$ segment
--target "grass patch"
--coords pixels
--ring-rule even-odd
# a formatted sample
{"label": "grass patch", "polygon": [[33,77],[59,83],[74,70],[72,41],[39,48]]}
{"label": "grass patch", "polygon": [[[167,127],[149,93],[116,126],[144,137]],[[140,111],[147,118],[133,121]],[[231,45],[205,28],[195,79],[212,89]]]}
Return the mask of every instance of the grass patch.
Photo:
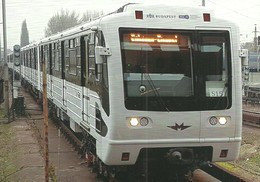
{"label": "grass patch", "polygon": [[10,125],[2,124],[0,124],[0,182],[4,182],[9,181],[8,178],[9,176],[17,171],[17,169],[14,163],[15,160],[17,156],[17,148],[15,144],[13,139],[14,133],[13,133]]}
{"label": "grass patch", "polygon": [[259,166],[260,168],[260,155],[258,154],[256,155],[254,155],[249,161]]}
{"label": "grass patch", "polygon": [[4,110],[2,109],[0,109],[0,118],[4,118],[5,114],[4,116]]}
{"label": "grass patch", "polygon": [[231,172],[236,172],[237,168],[233,165],[229,163],[225,162],[216,162],[216,164],[225,169],[226,169]]}

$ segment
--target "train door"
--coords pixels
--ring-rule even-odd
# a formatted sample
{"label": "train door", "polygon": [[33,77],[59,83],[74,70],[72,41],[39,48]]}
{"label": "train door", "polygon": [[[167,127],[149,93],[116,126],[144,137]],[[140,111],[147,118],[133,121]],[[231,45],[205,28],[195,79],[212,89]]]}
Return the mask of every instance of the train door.
{"label": "train door", "polygon": [[65,74],[65,45],[63,40],[61,43],[61,73],[62,75],[61,76],[62,80],[63,84],[62,82],[63,88],[62,86],[63,90],[62,88],[63,92],[62,90],[63,109],[66,109],[67,105],[66,100],[66,89],[65,91],[66,87]]}
{"label": "train door", "polygon": [[[232,64],[231,33],[231,29],[226,27],[226,30],[217,31],[212,28],[206,27],[197,27],[196,29],[198,33],[198,40],[200,60],[202,64],[199,65],[202,71],[203,83],[203,91],[205,96],[204,100],[207,102],[212,104],[211,109],[206,110],[201,112],[201,129],[200,138],[216,138],[217,136],[214,132],[217,127],[221,127],[220,119],[222,120],[225,126],[221,128],[221,136],[218,136],[220,138],[229,138],[232,133],[234,137],[235,135],[236,122],[230,122],[231,118],[235,118],[235,107],[231,108],[231,104],[235,104],[236,100],[231,101],[232,97],[232,82],[236,77],[232,78]],[[217,110],[221,111],[221,116],[230,116],[228,117],[219,117]],[[211,123],[206,121],[210,119]],[[217,125],[213,127],[212,125]],[[213,122],[217,122],[213,124]]]}
{"label": "train door", "polygon": [[95,55],[95,48],[98,44],[98,34],[95,32],[91,32],[88,37],[88,53],[87,51],[88,57],[88,62],[87,60],[88,66],[88,78],[87,82],[88,86],[88,100],[89,98],[87,109],[88,107],[88,118],[91,129],[91,133],[99,142],[101,139],[101,135],[96,134],[101,132],[101,128],[100,121],[101,123],[100,114],[100,108],[101,108],[99,104],[101,99],[98,93],[100,92],[100,82],[99,65],[96,64]]}
{"label": "train door", "polygon": [[83,117],[82,125],[89,128],[90,127],[89,118],[88,108],[89,104],[89,96],[88,79],[88,42],[88,36],[83,36],[85,37],[81,37],[81,55],[82,61],[81,59],[82,71],[82,86],[83,92],[82,90],[83,96],[83,104],[82,102],[83,108]]}
{"label": "train door", "polygon": [[47,77],[48,75],[47,80],[48,80],[47,84],[48,82],[48,87],[49,97],[51,98],[53,97],[52,90],[53,90],[52,87],[52,44],[49,44],[48,47],[47,64],[47,75],[48,73]]}
{"label": "train door", "polygon": [[32,86],[33,84],[33,74],[32,59],[32,49],[27,50],[29,51],[29,82]]}

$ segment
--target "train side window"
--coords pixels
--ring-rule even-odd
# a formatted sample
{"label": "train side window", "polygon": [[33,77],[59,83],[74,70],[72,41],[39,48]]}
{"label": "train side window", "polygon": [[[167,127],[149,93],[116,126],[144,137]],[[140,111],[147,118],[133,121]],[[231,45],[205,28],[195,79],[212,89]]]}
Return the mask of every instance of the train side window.
{"label": "train side window", "polygon": [[48,62],[49,70],[49,74],[52,75],[53,66],[52,61],[53,50],[52,49],[52,44],[48,44]]}
{"label": "train side window", "polygon": [[55,62],[56,60],[55,65],[55,69],[56,71],[60,71],[60,61],[59,52],[60,51],[56,50],[55,54],[54,58],[55,56]]}
{"label": "train side window", "polygon": [[42,45],[40,48],[40,71],[43,71],[43,69],[42,65],[44,61],[44,49]]}
{"label": "train side window", "polygon": [[31,63],[32,69],[35,69],[35,62],[34,53],[34,49],[32,47],[31,52]]}
{"label": "train side window", "polygon": [[31,68],[31,50],[29,48],[28,53],[28,57],[29,63],[28,67]]}
{"label": "train side window", "polygon": [[68,54],[69,62],[69,74],[73,75],[77,75],[77,60],[76,56],[77,58],[75,43],[75,39],[71,39],[70,41],[69,39],[69,56]]}
{"label": "train side window", "polygon": [[[104,64],[103,62],[102,67],[99,68],[103,70],[100,70],[100,71],[102,74],[102,83],[107,90],[108,88],[108,75],[107,60],[106,58],[108,57],[105,57]],[[103,33],[100,31],[99,34],[99,38],[100,46],[101,46],[105,47],[106,45],[105,46],[105,41]]]}
{"label": "train side window", "polygon": [[90,78],[94,79],[92,78],[96,75],[95,71],[96,73],[95,55],[95,33],[91,33],[89,37],[88,52],[88,60],[89,64],[87,65],[89,65],[88,70],[89,68],[89,78]]}
{"label": "train side window", "polygon": [[26,49],[25,54],[25,64],[27,68],[28,66],[28,51]]}
{"label": "train side window", "polygon": [[23,66],[25,66],[25,51],[22,51],[22,56],[23,62]]}
{"label": "train side window", "polygon": [[49,65],[48,52],[48,45],[45,45],[44,48],[44,56],[43,54],[44,58],[44,62],[45,60],[47,74],[49,74]]}
{"label": "train side window", "polygon": [[89,56],[88,58],[89,52],[89,36],[87,35],[83,37],[84,41],[83,39],[84,42],[81,47],[82,49],[82,75],[84,79],[85,82],[84,85],[87,86],[89,74],[89,60],[88,62]]}
{"label": "train side window", "polygon": [[29,66],[28,53],[28,50],[26,50],[26,67],[30,67]]}
{"label": "train side window", "polygon": [[71,39],[70,41],[69,39],[69,48],[71,49],[75,47],[75,39]]}
{"label": "train side window", "polygon": [[52,43],[52,68],[55,69],[55,62],[56,64],[55,57],[55,49],[56,45],[55,44],[57,43]]}
{"label": "train side window", "polygon": [[[102,70],[102,65],[95,64],[95,75],[96,81],[100,81],[101,80],[100,77]],[[95,47],[100,45],[100,36],[99,38],[100,34],[98,33],[96,34],[95,35]],[[95,50],[94,53],[95,55]]]}
{"label": "train side window", "polygon": [[74,50],[70,50],[69,53],[69,74],[76,75],[77,75],[77,71],[76,56],[76,51]]}
{"label": "train side window", "polygon": [[34,48],[34,52],[35,62],[35,68],[37,71],[38,67],[38,57],[37,48]]}
{"label": "train side window", "polygon": [[33,62],[32,53],[32,49],[29,50],[30,54],[30,68],[33,68]]}
{"label": "train side window", "polygon": [[81,50],[80,41],[80,37],[78,37],[74,40],[76,40],[75,47],[76,45],[75,51],[76,49],[76,71],[78,75],[81,75]]}
{"label": "train side window", "polygon": [[24,66],[24,60],[23,55],[23,51],[21,51],[21,65]]}
{"label": "train side window", "polygon": [[60,71],[60,65],[59,50],[58,43],[54,43],[53,46],[53,56],[52,54],[53,60],[53,67],[55,71]]}
{"label": "train side window", "polygon": [[27,67],[30,68],[30,50],[27,50]]}

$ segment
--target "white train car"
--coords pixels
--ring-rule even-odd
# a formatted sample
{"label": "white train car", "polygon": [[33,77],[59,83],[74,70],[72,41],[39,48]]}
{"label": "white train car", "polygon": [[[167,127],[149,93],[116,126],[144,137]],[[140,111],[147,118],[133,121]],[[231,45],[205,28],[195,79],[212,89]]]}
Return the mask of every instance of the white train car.
{"label": "white train car", "polygon": [[[194,8],[157,5],[129,4],[110,14],[93,21],[41,40],[33,49],[37,49],[38,57],[38,74],[39,79],[38,88],[41,92],[41,61],[46,61],[48,76],[48,98],[56,107],[57,115],[64,119],[69,118],[71,128],[76,132],[84,132],[90,153],[94,154],[101,163],[107,166],[118,166],[133,165],[144,158],[151,158],[155,160],[166,160],[165,156],[177,157],[185,161],[232,161],[238,157],[241,140],[242,111],[241,90],[241,68],[239,58],[239,31],[237,26],[231,22],[216,18],[212,12],[204,8]],[[30,72],[25,67],[24,78],[28,80],[32,77]]]}
{"label": "white train car", "polygon": [[8,68],[11,69],[13,68],[13,54],[11,53],[10,52],[7,56],[7,60]]}

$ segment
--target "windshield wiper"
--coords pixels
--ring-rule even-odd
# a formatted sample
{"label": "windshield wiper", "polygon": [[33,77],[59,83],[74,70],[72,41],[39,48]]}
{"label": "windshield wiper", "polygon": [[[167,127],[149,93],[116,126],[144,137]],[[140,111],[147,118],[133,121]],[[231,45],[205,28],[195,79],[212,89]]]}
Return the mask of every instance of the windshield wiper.
{"label": "windshield wiper", "polygon": [[[143,76],[145,75],[145,77],[148,77],[146,79],[148,82],[151,88],[152,89],[146,92],[154,92],[156,99],[159,105],[163,106],[169,113],[169,110],[164,102],[161,97],[158,91],[160,88],[159,89],[155,87],[155,86],[147,70],[145,74],[144,73],[144,71],[145,70],[141,69],[141,86],[143,83]],[[142,58],[142,54],[143,52],[141,48],[140,55],[141,60]]]}
{"label": "windshield wiper", "polygon": [[156,89],[158,91],[159,89],[160,91],[160,88],[156,88],[154,89],[152,89],[141,93],[141,97],[142,96],[149,93],[153,91],[153,93]]}
{"label": "windshield wiper", "polygon": [[164,102],[161,97],[158,91],[160,88],[156,88],[153,82],[153,81],[150,76],[149,73],[145,73],[146,80],[147,80],[149,84],[152,89],[148,91],[151,92],[153,91],[158,102],[161,106],[163,106],[169,113],[169,110]]}

